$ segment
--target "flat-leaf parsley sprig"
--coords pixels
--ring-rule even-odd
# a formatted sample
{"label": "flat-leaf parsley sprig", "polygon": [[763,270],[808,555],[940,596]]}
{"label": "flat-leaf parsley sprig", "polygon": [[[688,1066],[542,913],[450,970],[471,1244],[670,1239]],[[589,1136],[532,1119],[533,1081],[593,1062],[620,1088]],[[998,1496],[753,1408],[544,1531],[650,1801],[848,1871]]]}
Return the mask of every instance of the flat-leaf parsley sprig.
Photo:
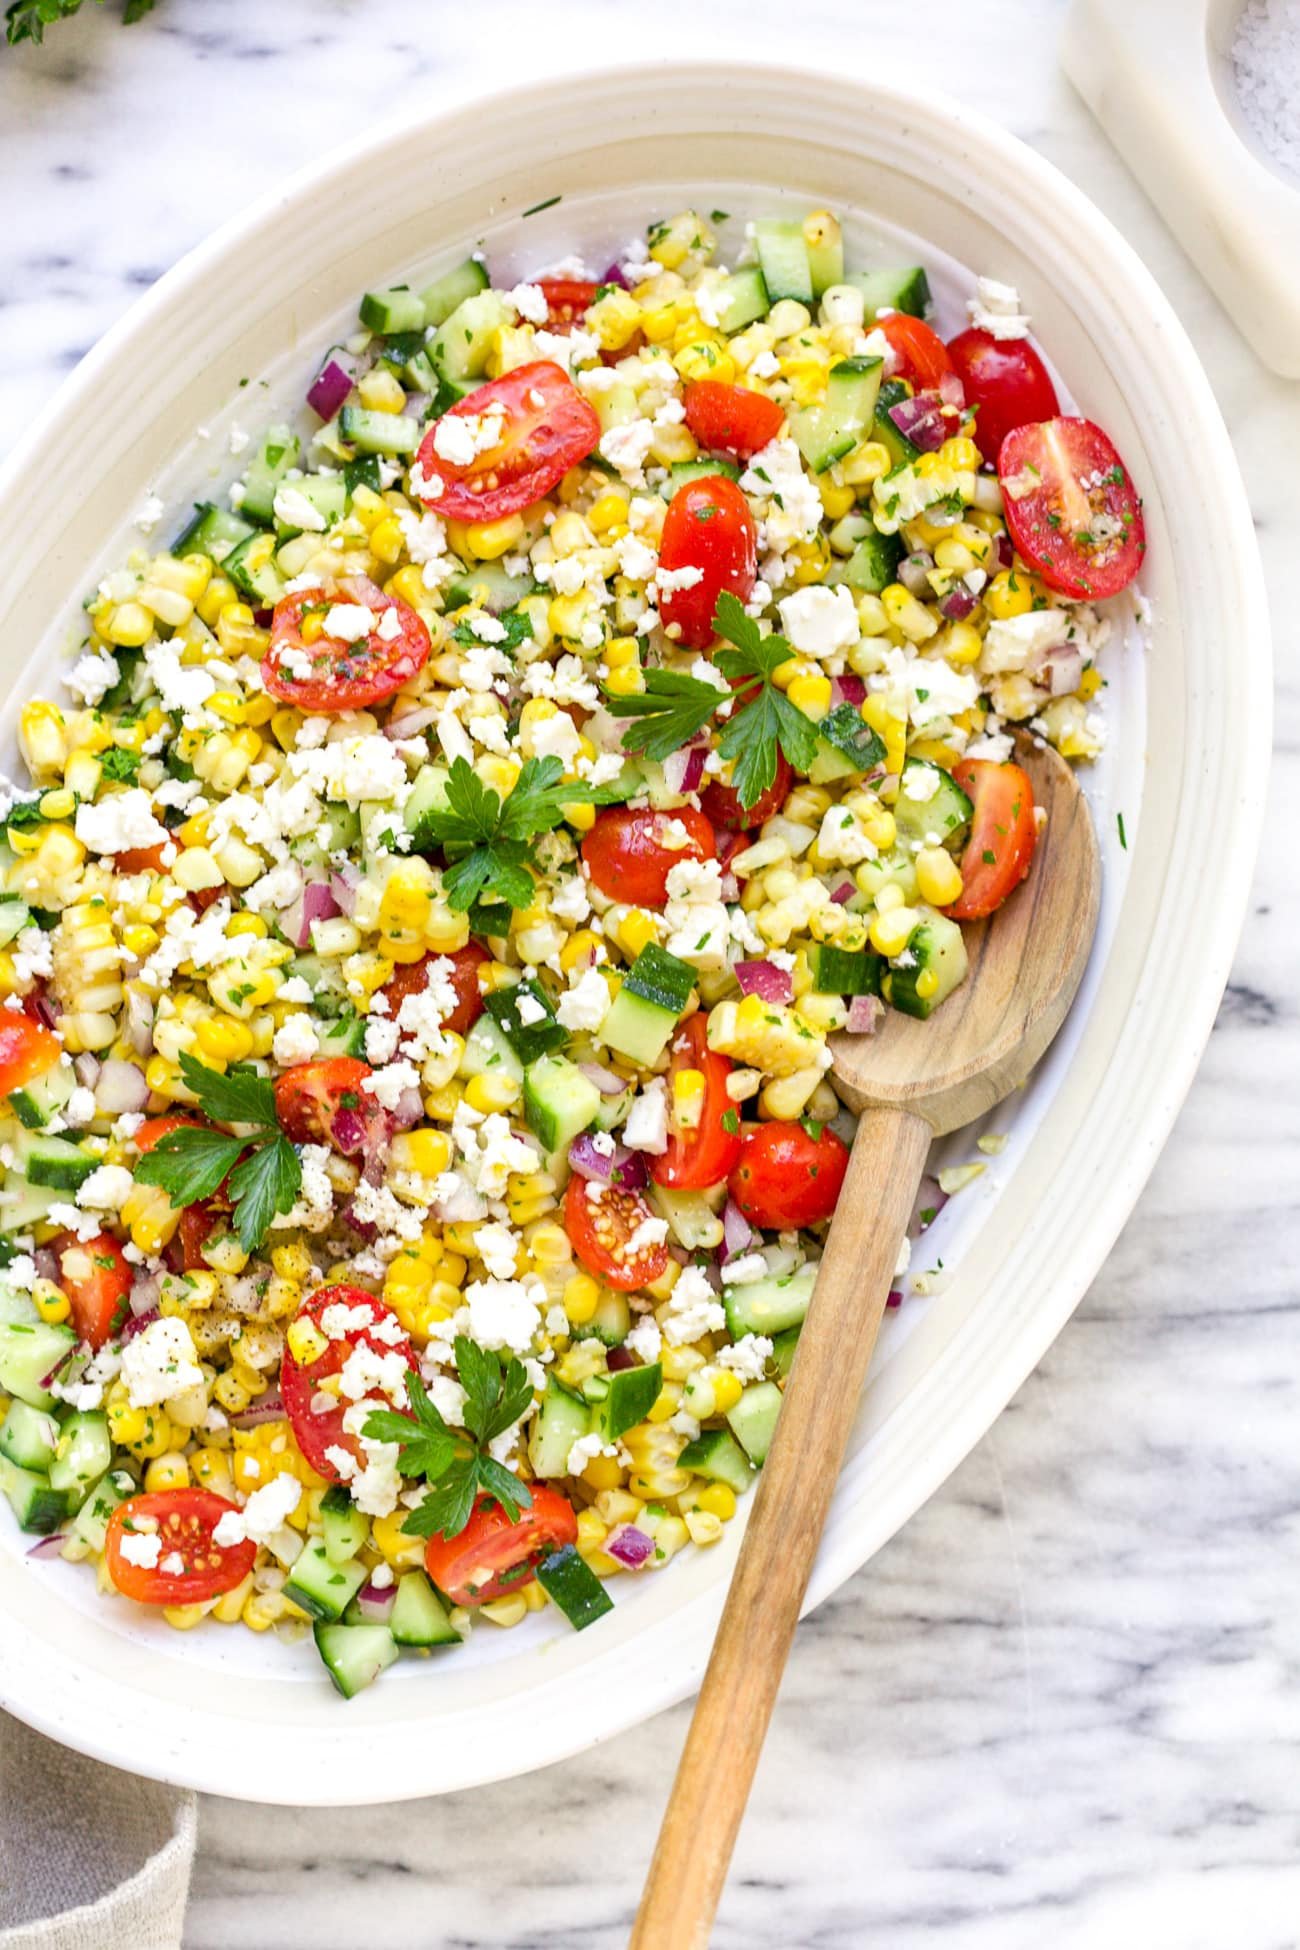
{"label": "flat-leaf parsley sprig", "polygon": [[407,1516],[402,1530],[411,1535],[455,1537],[466,1527],[480,1493],[497,1502],[512,1522],[532,1503],[531,1492],[519,1478],[487,1452],[489,1443],[515,1425],[533,1400],[533,1386],[521,1362],[513,1356],[503,1365],[499,1355],[460,1335],[454,1341],[456,1366],[465,1395],[464,1429],[450,1429],[415,1371],[407,1372],[407,1388],[411,1416],[383,1408],[368,1415],[362,1434],[369,1440],[398,1444],[400,1472],[409,1477],[424,1476],[431,1493]]}
{"label": "flat-leaf parsley sprig", "polygon": [[212,1196],[228,1177],[237,1233],[247,1252],[261,1245],[275,1216],[291,1211],[301,1190],[301,1164],[297,1151],[278,1128],[272,1079],[247,1071],[216,1072],[182,1051],[180,1063],[184,1080],[213,1124],[245,1127],[246,1135],[195,1126],[181,1126],[160,1138],[135,1166],[136,1181],[159,1186],[176,1207],[189,1206]]}
{"label": "flat-leaf parsley sprig", "polygon": [[527,759],[505,800],[482,782],[464,757],[453,760],[445,790],[445,805],[433,805],[419,820],[414,842],[421,851],[440,849],[449,862],[442,881],[449,907],[463,913],[483,900],[503,902],[514,908],[528,906],[536,892],[531,870],[541,873],[532,842],[560,824],[570,805],[609,803],[626,795],[623,791],[564,779],[560,759],[551,755]]}

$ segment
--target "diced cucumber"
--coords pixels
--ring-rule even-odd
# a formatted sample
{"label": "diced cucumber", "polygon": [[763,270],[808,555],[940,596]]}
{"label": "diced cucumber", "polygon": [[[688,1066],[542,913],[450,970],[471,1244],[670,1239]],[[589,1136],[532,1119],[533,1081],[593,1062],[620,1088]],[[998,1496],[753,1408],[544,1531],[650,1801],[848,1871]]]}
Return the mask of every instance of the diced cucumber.
{"label": "diced cucumber", "polygon": [[0,1455],[0,1489],[10,1503],[20,1528],[25,1531],[46,1535],[55,1530],[67,1515],[67,1498],[65,1493],[52,1487],[47,1477],[42,1473],[22,1468],[5,1457]]}
{"label": "diced cucumber", "polygon": [[919,318],[924,316],[930,301],[930,288],[925,270],[921,267],[899,268],[849,273],[845,280],[862,291],[866,304],[867,322],[872,323],[879,312],[889,310],[908,313]]}
{"label": "diced cucumber", "polygon": [[872,439],[884,446],[891,456],[891,468],[910,463],[918,458],[921,450],[899,428],[892,419],[890,409],[911,396],[911,388],[906,382],[898,379],[892,379],[882,383],[873,421]]}
{"label": "diced cucumber", "polygon": [[20,1232],[45,1219],[53,1206],[67,1201],[65,1195],[51,1189],[31,1185],[20,1171],[11,1168],[5,1173],[0,1193],[0,1231],[7,1234]]}
{"label": "diced cucumber", "polygon": [[555,1605],[576,1630],[582,1630],[613,1609],[613,1604],[604,1586],[571,1543],[544,1559],[536,1570],[537,1580]]}
{"label": "diced cucumber", "polygon": [[315,1644],[335,1686],[345,1699],[349,1699],[368,1686],[399,1657],[399,1649],[390,1629],[382,1625],[346,1625],[318,1622],[314,1628]]}
{"label": "diced cucumber", "polygon": [[573,1444],[591,1432],[591,1410],[587,1403],[564,1387],[552,1376],[548,1376],[545,1392],[529,1435],[528,1450],[530,1463],[537,1478],[558,1478],[568,1474],[567,1459]]}
{"label": "diced cucumber", "polygon": [[461,390],[473,390],[467,382],[477,382],[484,376],[496,331],[511,322],[512,312],[501,294],[485,289],[466,297],[441,323],[430,348],[433,364],[441,376]]}
{"label": "diced cucumber", "polygon": [[871,427],[883,371],[883,360],[877,356],[860,356],[838,362],[828,374],[825,401],[821,405],[798,410],[790,415],[791,430],[802,454],[814,472],[819,474],[847,455],[866,438]]}
{"label": "diced cucumber", "polygon": [[[333,527],[345,515],[348,498],[347,486],[342,474],[305,475],[289,484],[298,495],[323,518],[328,527]],[[276,529],[278,537],[285,538],[303,532],[300,526],[276,518]]]}
{"label": "diced cucumber", "polygon": [[635,1093],[630,1086],[618,1095],[602,1095],[600,1106],[593,1120],[593,1129],[612,1132],[624,1122],[631,1108]]}
{"label": "diced cucumber", "polygon": [[[527,978],[514,987],[500,989],[484,998],[484,1007],[498,1024],[522,1063],[531,1064],[567,1043],[570,1034],[558,1022],[548,998],[536,980]],[[536,1009],[541,1009],[543,1013],[536,1017]],[[525,1021],[523,1015],[535,1018]]]}
{"label": "diced cucumber", "polygon": [[102,1552],[111,1515],[118,1505],[136,1493],[137,1485],[127,1470],[116,1469],[103,1477],[82,1504],[72,1522],[72,1534],[87,1544],[93,1551]]}
{"label": "diced cucumber", "polygon": [[31,1323],[9,1322],[0,1328],[0,1389],[38,1410],[48,1410],[54,1407],[56,1398],[43,1383],[65,1362],[77,1345],[77,1334],[68,1326],[37,1321]]}
{"label": "diced cucumber", "polygon": [[78,1509],[91,1489],[107,1472],[112,1459],[112,1448],[106,1415],[97,1410],[73,1413],[64,1425],[60,1435],[57,1453],[48,1470],[52,1488],[66,1492],[70,1508]]}
{"label": "diced cucumber", "polygon": [[332,1621],[339,1619],[348,1603],[367,1580],[368,1574],[366,1566],[354,1558],[340,1564],[331,1562],[322,1539],[309,1541],[295,1560],[283,1590],[284,1595],[314,1619]]}
{"label": "diced cucumber", "polygon": [[431,282],[421,290],[425,326],[439,327],[465,299],[487,289],[489,281],[485,266],[479,259],[469,258]]}
{"label": "diced cucumber", "polygon": [[903,551],[900,537],[882,535],[874,529],[859,541],[844,568],[844,581],[851,587],[869,593],[878,593],[897,579],[897,572]]}
{"label": "diced cucumber", "polygon": [[200,553],[219,563],[241,542],[247,539],[254,531],[253,525],[238,514],[209,502],[195,503],[193,517],[171,545],[170,553],[178,558],[193,553]]}
{"label": "diced cucumber", "polygon": [[623,988],[661,1009],[670,1010],[680,1017],[688,1003],[697,978],[695,968],[652,942],[643,947],[624,979]]}
{"label": "diced cucumber", "polygon": [[[922,909],[923,917],[912,933],[902,957],[892,961],[882,983],[882,992],[889,1005],[911,1016],[926,1020],[965,978],[969,963],[960,924],[935,911]],[[928,974],[937,979],[929,993],[921,993],[921,978]]]}
{"label": "diced cucumber", "polygon": [[381,491],[381,479],[378,456],[374,454],[360,454],[344,463],[342,474],[348,506],[351,507],[352,499],[358,487],[365,486],[378,495]]}
{"label": "diced cucumber", "polygon": [[612,1289],[606,1289],[601,1292],[595,1312],[590,1321],[583,1324],[578,1337],[596,1339],[608,1348],[623,1345],[631,1328],[631,1308],[625,1293]]}
{"label": "diced cucumber", "polygon": [[56,1063],[50,1069],[9,1094],[9,1106],[26,1128],[36,1130],[44,1128],[55,1114],[62,1112],[70,1101],[75,1085],[75,1075],[72,1066]]}
{"label": "diced cucumber", "polygon": [[324,959],[312,953],[299,953],[286,965],[286,976],[305,980],[313,992],[313,1004],[317,1012],[323,1014],[340,1013],[353,1008],[352,999],[347,992],[340,962]]}
{"label": "diced cucumber", "polygon": [[39,1320],[39,1314],[30,1295],[20,1291],[10,1283],[4,1274],[0,1272],[0,1326],[15,1322],[26,1324]]}
{"label": "diced cucumber", "polygon": [[811,306],[814,295],[812,276],[802,225],[799,221],[769,219],[756,222],[753,227],[755,248],[766,289],[772,305],[782,299],[790,299]]}
{"label": "diced cucumber", "polygon": [[817,726],[819,738],[846,762],[851,770],[866,773],[883,763],[886,754],[883,740],[864,720],[859,708],[846,702],[835,707]]}
{"label": "diced cucumber", "polygon": [[356,1557],[370,1536],[370,1519],[356,1507],[346,1489],[340,1484],[333,1484],[324,1494],[321,1503],[322,1544],[326,1558],[331,1566],[341,1567]]}
{"label": "diced cucumber", "polygon": [[57,1448],[60,1433],[58,1422],[52,1414],[32,1407],[21,1400],[14,1400],[10,1404],[0,1431],[0,1453],[21,1468],[47,1474]]}
{"label": "diced cucumber", "polygon": [[[966,842],[973,810],[972,801],[948,772],[926,760],[910,758],[904,764],[893,809],[899,842],[915,847],[939,844],[956,850]],[[919,792],[910,791],[909,786],[919,786]]]}
{"label": "diced cucumber", "polygon": [[423,1572],[417,1570],[405,1573],[399,1577],[389,1628],[397,1645],[416,1648],[461,1643],[460,1635],[450,1621],[446,1608]]}
{"label": "diced cucumber", "polygon": [[782,1391],[774,1382],[764,1381],[746,1386],[739,1400],[727,1414],[727,1421],[752,1463],[760,1467],[768,1453],[782,1402]]}
{"label": "diced cucumber", "polygon": [[465,570],[455,573],[443,592],[443,606],[448,612],[473,603],[499,617],[512,610],[538,587],[531,574],[510,575],[499,561],[475,563]]}
{"label": "diced cucumber", "polygon": [[805,224],[804,233],[814,297],[820,299],[828,289],[844,282],[844,253],[842,236],[839,225],[833,218],[828,218],[824,230],[819,234],[809,235],[810,224]]}
{"label": "diced cucumber", "polygon": [[297,436],[288,425],[276,425],[269,429],[245,474],[239,512],[247,519],[269,527],[274,519],[273,506],[276,492],[291,468],[299,463],[300,444]]}
{"label": "diced cucumber", "polygon": [[506,1075],[518,1083],[524,1082],[524,1068],[501,1028],[491,1016],[486,1013],[478,1018],[467,1033],[458,1069],[460,1075],[467,1078],[477,1075]]}
{"label": "diced cucumber", "polygon": [[250,537],[236,546],[223,560],[222,569],[242,595],[255,607],[274,607],[284,594],[285,581],[274,559],[272,538],[263,532],[255,531]]}
{"label": "diced cucumber", "polygon": [[677,1026],[679,1018],[677,1011],[662,1008],[629,990],[626,982],[612,1003],[602,1022],[598,1036],[608,1047],[638,1063],[653,1064],[662,1053]]}
{"label": "diced cucumber", "polygon": [[751,323],[767,315],[772,302],[761,268],[757,265],[740,267],[714,289],[713,300],[720,330],[729,335],[733,335]]}
{"label": "diced cucumber", "polygon": [[721,1243],[723,1235],[722,1222],[701,1192],[693,1189],[676,1189],[654,1184],[650,1191],[651,1203],[668,1224],[675,1239],[689,1252],[709,1250]]}
{"label": "diced cucumber", "polygon": [[868,950],[848,951],[817,942],[808,952],[814,991],[818,993],[851,996],[879,994],[882,974],[882,958]]}
{"label": "diced cucumber", "polygon": [[753,1480],[754,1471],[745,1453],[728,1430],[708,1430],[683,1451],[678,1460],[679,1467],[691,1470],[711,1480],[725,1483],[737,1494],[744,1494]]}
{"label": "diced cucumber", "polygon": [[318,1033],[319,1054],[320,1058],[355,1057],[364,1057],[366,1022],[364,1018],[358,1016],[340,1017]]}
{"label": "diced cucumber", "polygon": [[787,1379],[792,1368],[802,1324],[798,1324],[773,1336],[773,1350],[769,1365],[780,1379]]}
{"label": "diced cucumber", "polygon": [[[422,822],[433,812],[446,812],[448,804],[446,795],[449,776],[448,767],[431,763],[423,765],[417,773],[403,810],[404,820],[418,847],[424,844],[421,833]],[[434,842],[429,839],[428,844],[433,847]]]}
{"label": "diced cucumber", "polygon": [[425,307],[422,297],[403,284],[364,293],[359,309],[361,322],[372,331],[388,334],[422,330],[426,322]]}
{"label": "diced cucumber", "polygon": [[362,452],[393,457],[413,454],[420,445],[423,430],[420,422],[412,415],[386,413],[361,407],[345,406],[338,417],[342,439]]}
{"label": "diced cucumber", "polygon": [[75,1143],[58,1135],[50,1136],[24,1131],[15,1134],[12,1146],[16,1165],[24,1174],[30,1184],[66,1193],[75,1192],[95,1170],[98,1161]]}
{"label": "diced cucumber", "polygon": [[803,1322],[810,1304],[816,1277],[816,1266],[807,1266],[792,1274],[781,1277],[769,1277],[724,1288],[723,1300],[729,1330],[734,1340],[749,1334],[769,1336]]}
{"label": "diced cucumber", "polygon": [[548,1152],[567,1148],[572,1139],[589,1126],[600,1105],[600,1091],[571,1060],[557,1055],[545,1055],[530,1065],[524,1075],[523,1106],[525,1120]]}
{"label": "diced cucumber", "polygon": [[593,1432],[599,1433],[606,1442],[613,1442],[646,1418],[662,1391],[662,1366],[657,1363],[619,1370],[599,1379],[608,1383],[605,1394],[593,1404]]}
{"label": "diced cucumber", "polygon": [[739,469],[733,462],[720,458],[712,460],[698,460],[672,463],[668,478],[661,486],[660,492],[663,499],[670,501],[680,489],[696,481],[721,476],[735,481],[739,479]]}
{"label": "diced cucumber", "polygon": [[0,947],[8,945],[25,929],[33,924],[33,917],[26,903],[18,897],[0,897]]}

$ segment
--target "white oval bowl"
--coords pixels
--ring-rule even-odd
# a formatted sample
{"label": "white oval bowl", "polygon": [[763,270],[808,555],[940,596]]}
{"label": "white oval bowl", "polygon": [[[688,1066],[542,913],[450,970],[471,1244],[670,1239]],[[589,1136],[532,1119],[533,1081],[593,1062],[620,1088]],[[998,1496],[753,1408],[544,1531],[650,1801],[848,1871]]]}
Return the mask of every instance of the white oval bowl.
{"label": "white oval bowl", "polygon": [[[966,1455],[1040,1358],[1093,1278],[1151,1169],[1208,1036],[1242,918],[1260,826],[1270,730],[1268,618],[1247,501],[1210,387],[1175,316],[1135,254],[1079,192],[1032,151],[955,105],[899,87],[754,66],[689,61],[549,81],[383,135],[279,191],[179,264],[86,359],[0,477],[0,613],[11,706],[49,683],[52,660],[74,642],[84,590],[135,542],[129,519],[153,489],[174,506],[235,471],[222,437],[236,415],[254,425],[302,397],[316,358],[367,288],[455,262],[477,240],[519,275],[576,247],[597,254],[693,199],[749,217],[781,203],[835,207],[859,250],[910,234],[936,272],[941,324],[957,330],[972,268],[1017,282],[1079,409],[1107,427],[1146,495],[1151,641],[1144,651],[1133,630],[1105,656],[1109,750],[1089,786],[1104,844],[1106,887],[1100,944],[1069,1025],[1031,1085],[991,1121],[1010,1141],[979,1185],[949,1206],[917,1260],[947,1263],[946,1285],[888,1321],[808,1596],[814,1605],[868,1559]],[[713,1551],[687,1553],[661,1576],[617,1580],[615,1614],[583,1636],[546,1614],[507,1634],[482,1626],[462,1653],[402,1664],[348,1705],[330,1689],[313,1652],[214,1628],[180,1635],[122,1602],[98,1599],[85,1568],[28,1559],[11,1523],[0,1519],[0,1699],[52,1737],[121,1767],[226,1795],[298,1804],[385,1802],[516,1774],[585,1748],[686,1695],[699,1681],[739,1539],[739,1522]],[[559,195],[562,202],[523,222],[522,211]],[[972,1155],[968,1136],[949,1142],[949,1156]]]}

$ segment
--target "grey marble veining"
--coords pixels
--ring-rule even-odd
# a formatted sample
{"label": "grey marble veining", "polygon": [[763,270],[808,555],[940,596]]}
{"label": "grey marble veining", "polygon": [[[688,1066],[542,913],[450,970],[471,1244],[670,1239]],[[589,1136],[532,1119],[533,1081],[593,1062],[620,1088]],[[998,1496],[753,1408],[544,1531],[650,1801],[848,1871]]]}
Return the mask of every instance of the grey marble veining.
{"label": "grey marble veining", "polygon": [[[1300,1173],[1300,950],[1294,857],[1300,764],[1294,573],[1300,392],[1258,365],[1056,70],[1057,0],[929,0],[924,10],[871,0],[809,0],[797,10],[741,2],[530,6],[491,0],[467,10],[390,0],[162,0],[153,20],[125,32],[90,8],[38,50],[0,51],[0,449],[21,430],[70,366],[164,267],[249,198],[354,132],[493,79],[504,84],[583,52],[768,47],[868,72],[885,59],[988,110],[1071,174],[1135,242],[1194,336],[1239,447],[1270,578],[1281,671],[1271,821],[1232,982],[1196,1084],[1142,1201],[1076,1318],[981,1446],[901,1535],[802,1628],[717,1930],[718,1950],[1042,1950],[1293,1950],[1300,1941],[1300,1352],[1296,1307]],[[190,1950],[451,1950],[613,1950],[622,1943],[687,1718],[684,1707],[547,1773],[394,1810],[292,1811],[207,1801],[187,1939]]]}

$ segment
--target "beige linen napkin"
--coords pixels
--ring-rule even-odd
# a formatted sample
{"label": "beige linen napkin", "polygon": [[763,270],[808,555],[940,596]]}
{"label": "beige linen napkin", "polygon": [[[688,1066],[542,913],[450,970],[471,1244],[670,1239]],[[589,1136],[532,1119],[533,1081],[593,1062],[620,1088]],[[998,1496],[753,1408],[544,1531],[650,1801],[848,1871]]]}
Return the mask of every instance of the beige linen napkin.
{"label": "beige linen napkin", "polygon": [[0,1950],[179,1950],[196,1834],[195,1794],[137,1778],[65,1749],[10,1717],[0,1713]]}

